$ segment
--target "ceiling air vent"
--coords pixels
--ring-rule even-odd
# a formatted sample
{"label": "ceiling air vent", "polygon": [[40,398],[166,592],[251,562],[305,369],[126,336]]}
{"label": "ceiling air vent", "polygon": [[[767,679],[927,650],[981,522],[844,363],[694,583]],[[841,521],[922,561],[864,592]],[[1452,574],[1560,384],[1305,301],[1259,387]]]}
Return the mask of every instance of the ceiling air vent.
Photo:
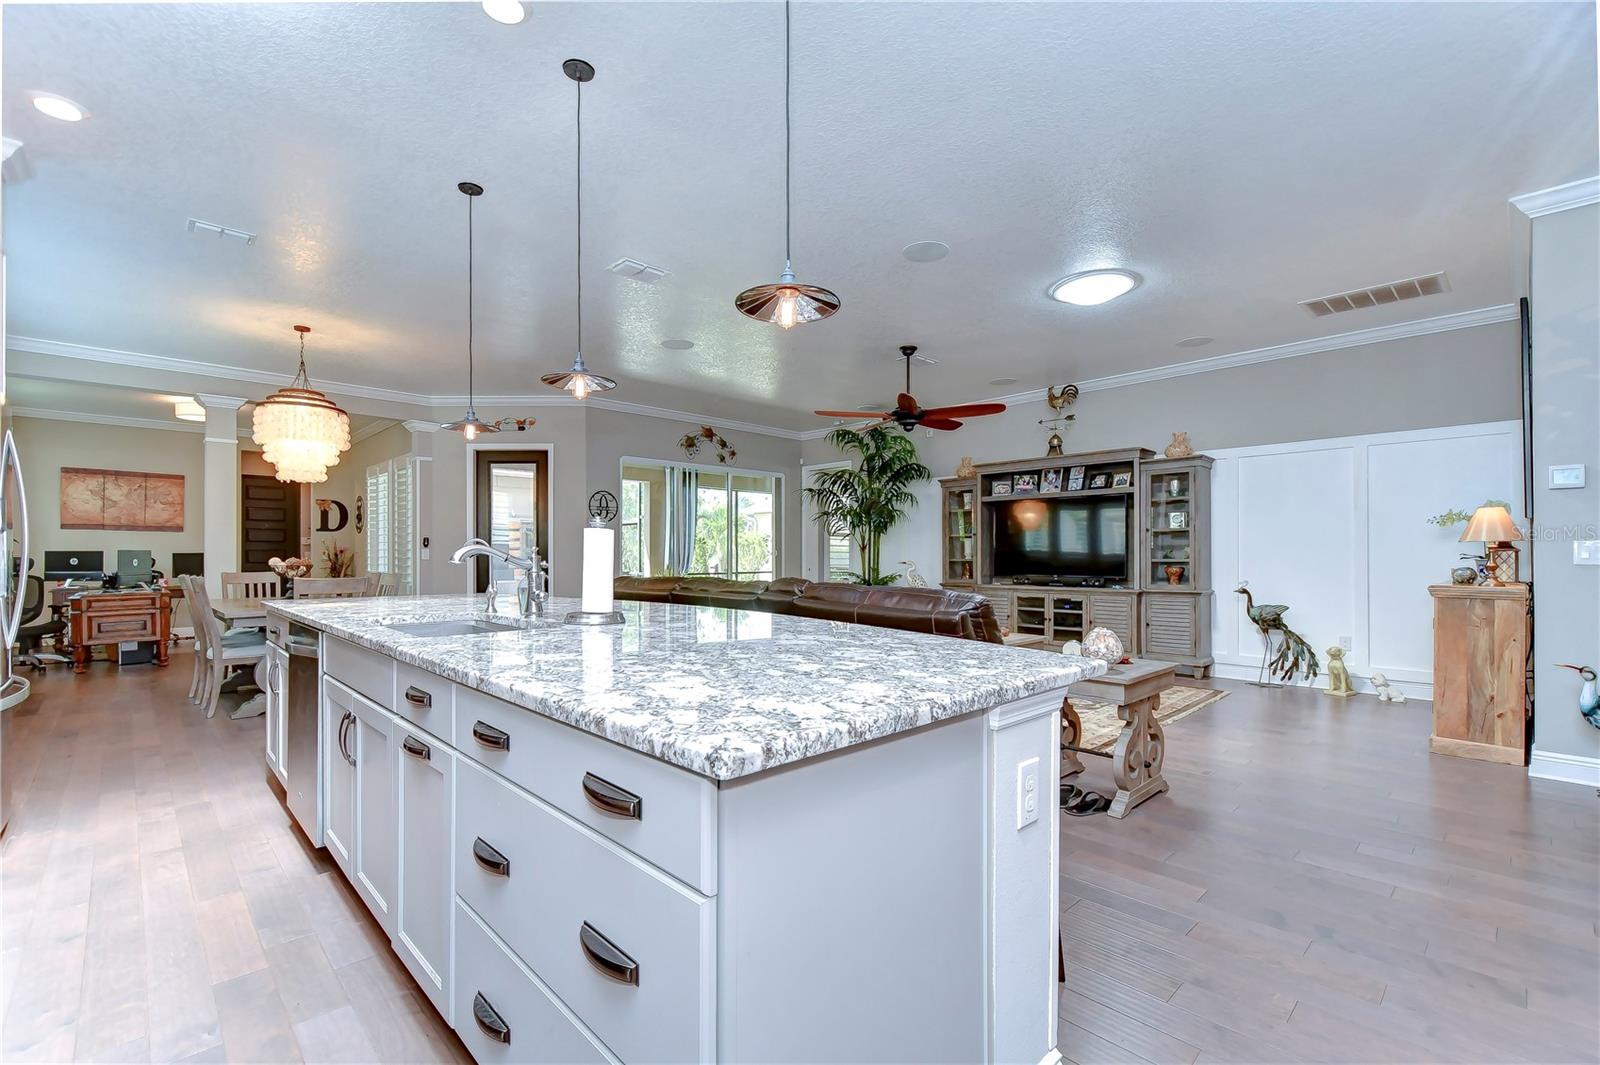
{"label": "ceiling air vent", "polygon": [[1319,317],[1447,292],[1450,286],[1444,271],[1432,274],[1304,301],[1299,304],[1315,317]]}
{"label": "ceiling air vent", "polygon": [[669,274],[666,270],[624,257],[608,267],[609,271],[622,277],[646,284],[652,284]]}
{"label": "ceiling air vent", "polygon": [[191,217],[187,222],[187,227],[190,232],[219,238],[239,240],[248,246],[254,244],[257,238],[255,234],[243,230],[206,221]]}

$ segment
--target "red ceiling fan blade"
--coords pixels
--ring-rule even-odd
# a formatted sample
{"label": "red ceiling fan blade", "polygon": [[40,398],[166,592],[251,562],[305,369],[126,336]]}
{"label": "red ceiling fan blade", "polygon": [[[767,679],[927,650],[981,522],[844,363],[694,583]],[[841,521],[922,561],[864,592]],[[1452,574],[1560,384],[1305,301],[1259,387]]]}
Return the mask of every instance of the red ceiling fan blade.
{"label": "red ceiling fan blade", "polygon": [[902,392],[897,396],[897,409],[900,410],[914,413],[920,410],[914,397],[908,393]]}
{"label": "red ceiling fan blade", "polygon": [[992,415],[1003,412],[1008,408],[1002,403],[976,403],[935,408],[926,411],[929,416],[943,418],[962,418]]}
{"label": "red ceiling fan blade", "polygon": [[952,430],[959,429],[963,422],[945,417],[924,417],[919,424],[924,428],[942,430]]}
{"label": "red ceiling fan blade", "polygon": [[812,413],[818,416],[851,420],[882,420],[891,417],[890,413],[851,411],[817,410]]}

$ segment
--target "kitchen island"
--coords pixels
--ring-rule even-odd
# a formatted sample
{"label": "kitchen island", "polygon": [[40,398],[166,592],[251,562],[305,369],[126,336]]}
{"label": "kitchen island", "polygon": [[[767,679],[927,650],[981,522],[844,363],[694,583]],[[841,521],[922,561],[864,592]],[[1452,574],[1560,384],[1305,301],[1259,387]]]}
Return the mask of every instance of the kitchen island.
{"label": "kitchen island", "polygon": [[1105,671],[1093,660],[909,632],[764,613],[652,603],[619,603],[624,625],[589,628],[559,622],[576,601],[552,600],[543,619],[488,615],[472,596],[277,602],[270,607],[274,641],[320,646],[315,745],[284,740],[283,706],[295,697],[281,681],[269,695],[269,763],[276,733],[277,771],[303,783],[311,767],[295,764],[294,749],[314,751],[317,809],[301,826],[332,854],[429,997],[479,1061],[1025,1061],[1055,1059],[1059,709],[1066,686]]}

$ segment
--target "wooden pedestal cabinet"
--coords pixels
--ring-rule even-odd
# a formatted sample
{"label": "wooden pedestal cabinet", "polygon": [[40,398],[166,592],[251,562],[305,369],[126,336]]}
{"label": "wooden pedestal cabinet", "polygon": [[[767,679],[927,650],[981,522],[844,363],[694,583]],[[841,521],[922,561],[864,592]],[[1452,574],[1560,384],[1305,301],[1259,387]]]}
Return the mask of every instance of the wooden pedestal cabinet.
{"label": "wooden pedestal cabinet", "polygon": [[1433,734],[1430,739],[1430,752],[1526,766],[1526,664],[1528,645],[1528,590],[1526,584],[1511,584],[1504,587],[1444,585],[1429,587],[1435,605]]}
{"label": "wooden pedestal cabinet", "polygon": [[1182,668],[1198,677],[1207,676],[1212,661],[1211,644],[1211,615],[1212,595],[1211,591],[1167,594],[1147,590],[1142,596],[1143,626],[1142,656],[1180,663]]}

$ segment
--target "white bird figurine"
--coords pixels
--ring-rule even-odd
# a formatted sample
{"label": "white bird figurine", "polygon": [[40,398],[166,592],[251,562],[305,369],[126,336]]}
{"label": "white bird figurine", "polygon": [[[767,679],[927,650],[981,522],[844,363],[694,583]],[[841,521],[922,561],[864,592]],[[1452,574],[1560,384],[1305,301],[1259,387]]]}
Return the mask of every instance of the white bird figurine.
{"label": "white bird figurine", "polygon": [[907,585],[913,587],[927,587],[927,582],[918,571],[914,561],[902,560],[901,564],[905,569],[904,574]]}
{"label": "white bird figurine", "polygon": [[1597,689],[1597,673],[1592,667],[1569,664],[1557,664],[1562,668],[1574,669],[1584,681],[1578,697],[1579,709],[1585,720],[1594,727],[1600,728],[1600,689]]}

